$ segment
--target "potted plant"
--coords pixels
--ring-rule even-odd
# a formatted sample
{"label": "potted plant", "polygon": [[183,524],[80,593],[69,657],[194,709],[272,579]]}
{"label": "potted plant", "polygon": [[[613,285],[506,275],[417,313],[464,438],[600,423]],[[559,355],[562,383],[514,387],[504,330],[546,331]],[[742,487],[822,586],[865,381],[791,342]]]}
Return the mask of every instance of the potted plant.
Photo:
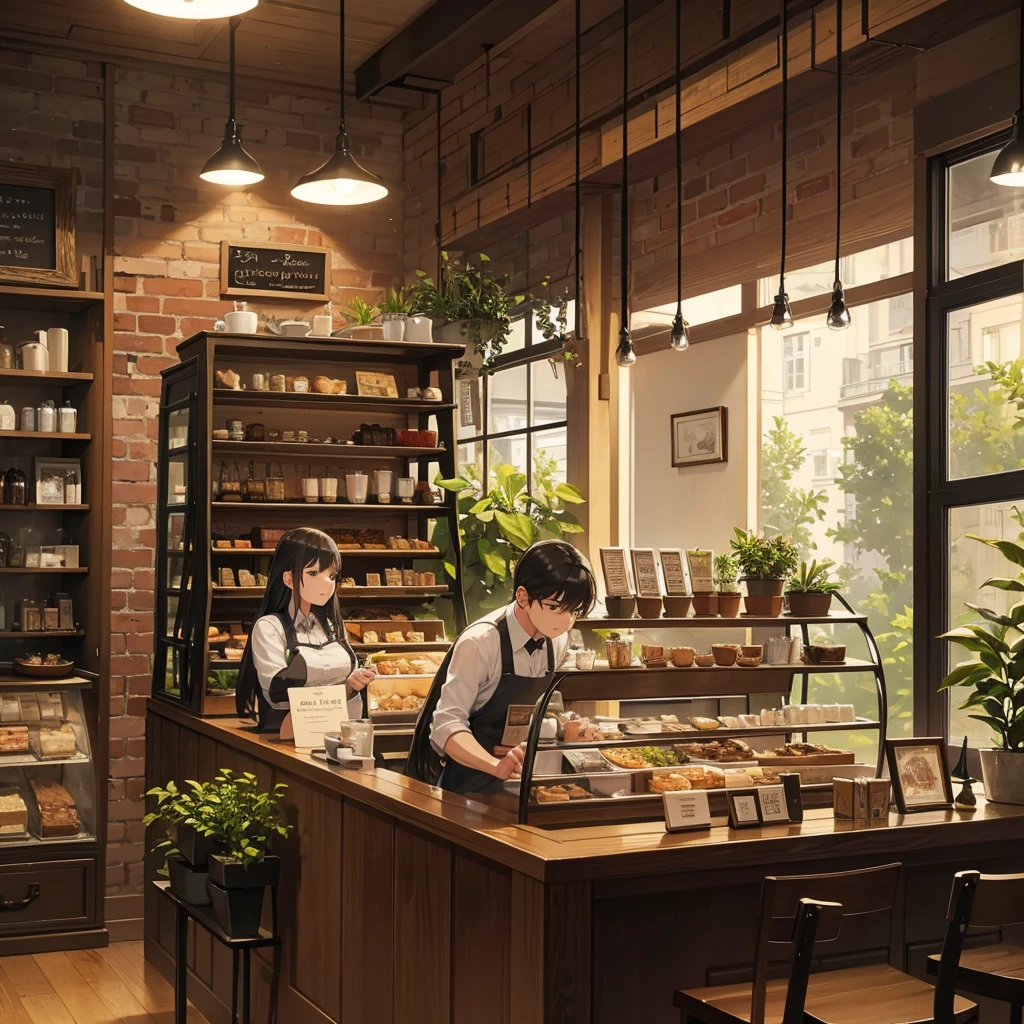
{"label": "potted plant", "polygon": [[411,293],[411,308],[416,313],[429,316],[442,327],[435,335],[435,340],[444,343],[465,343],[465,356],[456,366],[460,376],[473,376],[485,371],[506,345],[511,329],[510,309],[524,301],[525,295],[509,296],[506,291],[507,279],[494,276],[487,268],[491,258],[479,253],[479,267],[451,258],[447,252],[442,252],[442,277],[440,287],[422,270],[415,271],[418,280]]}
{"label": "potted plant", "polygon": [[[990,726],[993,731],[995,746],[979,750],[985,794],[989,801],[1024,805],[1024,602],[1023,598],[1003,614],[981,605],[968,603],[967,607],[978,613],[984,621],[950,630],[942,636],[977,656],[974,660],[956,666],[945,678],[940,689],[962,686],[971,691],[959,708],[974,711],[969,717]],[[999,550],[1017,569],[1015,576],[990,578],[981,585],[1016,594],[1024,594],[1024,546],[1018,541],[990,539],[967,535],[971,538]],[[1012,517],[1024,530],[1024,512],[1014,506]]]}
{"label": "potted plant", "polygon": [[374,307],[365,302],[361,297],[356,296],[342,312],[342,316],[350,326],[359,326],[363,327],[372,325],[375,316]]}
{"label": "potted plant", "polygon": [[808,617],[817,617],[827,615],[830,609],[833,594],[840,589],[840,584],[829,581],[829,573],[835,563],[829,558],[820,562],[814,560],[809,564],[805,561],[801,562],[799,569],[789,582],[786,591],[790,613],[795,616]]}
{"label": "potted plant", "polygon": [[209,860],[210,877],[208,887],[216,918],[226,934],[238,938],[258,935],[265,885],[277,885],[280,872],[280,859],[270,855],[268,849],[272,836],[286,838],[293,826],[282,823],[279,805],[288,787],[279,782],[270,791],[260,792],[258,777],[248,772],[237,774],[223,768],[209,788],[207,797],[213,808],[211,822],[216,838],[223,846],[223,853],[212,853]]}
{"label": "potted plant", "polygon": [[[535,309],[534,323],[544,342],[548,343],[557,342],[562,348],[548,359],[556,379],[559,375],[559,368],[564,367],[566,371],[565,382],[567,395],[573,396],[575,375],[570,371],[582,365],[577,338],[574,331],[568,330],[568,289],[563,289],[562,294],[552,301],[549,293],[532,296]],[[544,277],[540,287],[546,290],[550,288],[550,277]]]}
{"label": "potted plant", "polygon": [[714,578],[718,602],[718,612],[723,617],[737,617],[739,613],[741,596],[736,585],[738,574],[738,563],[729,553],[721,553],[714,558]]}
{"label": "potted plant", "polygon": [[383,341],[403,341],[405,334],[407,316],[410,306],[403,293],[391,286],[386,297],[378,305],[383,333]]}
{"label": "potted plant", "polygon": [[747,614],[766,617],[779,617],[782,609],[782,596],[786,581],[797,568],[798,558],[796,548],[788,538],[781,535],[768,538],[736,527],[731,545],[747,588],[745,607]]}
{"label": "potted plant", "polygon": [[152,787],[145,796],[157,798],[156,808],[143,818],[143,824],[148,827],[158,822],[165,824],[167,834],[152,850],[165,856],[161,873],[166,869],[172,890],[185,901],[195,905],[207,905],[210,901],[207,889],[207,862],[213,848],[215,829],[213,823],[214,805],[209,798],[209,785],[186,779],[186,790],[180,791],[173,779],[163,787]]}

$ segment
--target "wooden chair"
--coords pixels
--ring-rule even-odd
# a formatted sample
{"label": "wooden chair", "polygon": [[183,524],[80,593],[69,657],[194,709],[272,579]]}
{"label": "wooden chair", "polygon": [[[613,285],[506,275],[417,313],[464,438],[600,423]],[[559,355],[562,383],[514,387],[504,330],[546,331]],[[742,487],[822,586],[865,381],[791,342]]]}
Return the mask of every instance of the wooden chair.
{"label": "wooden chair", "polygon": [[[867,1024],[964,1024],[973,1018],[977,1007],[966,999],[954,998],[951,1017],[937,1021],[933,1014],[935,991],[931,986],[884,964],[810,974],[810,966],[814,943],[831,941],[838,935],[840,919],[893,910],[902,867],[899,863],[864,870],[805,876],[769,877],[764,880],[754,955],[753,982],[675,992],[674,1003],[680,1009],[682,1024]],[[791,943],[794,947],[790,978],[768,979],[770,945]]]}
{"label": "wooden chair", "polygon": [[969,927],[1000,927],[1024,922],[1024,874],[1000,875],[985,875],[975,871],[962,871],[955,876],[947,914],[948,926],[941,955],[928,957],[927,972],[937,976],[935,1002],[936,1012],[947,1012],[957,990],[1010,1003],[1010,1024],[1021,1024],[1024,1001],[1024,949],[1008,943],[1000,943],[964,951],[964,941]]}

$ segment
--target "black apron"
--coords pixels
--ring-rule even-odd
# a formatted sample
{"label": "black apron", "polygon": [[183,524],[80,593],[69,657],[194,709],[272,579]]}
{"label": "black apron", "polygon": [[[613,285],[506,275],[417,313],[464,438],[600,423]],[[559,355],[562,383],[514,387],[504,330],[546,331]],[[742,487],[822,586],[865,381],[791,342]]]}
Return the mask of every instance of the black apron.
{"label": "black apron", "polygon": [[[507,620],[504,616],[495,623],[499,635],[501,664],[501,674],[497,687],[487,703],[469,716],[470,731],[478,743],[490,754],[502,743],[509,705],[534,705],[546,688],[547,681],[554,669],[553,644],[549,638],[546,642],[548,667],[546,675],[537,677],[516,675]],[[466,767],[452,758],[446,758],[438,785],[445,790],[463,794],[504,791],[504,782],[487,773]]]}
{"label": "black apron", "polygon": [[[287,689],[294,687],[300,687],[306,684],[307,672],[305,662],[294,657],[301,647],[320,651],[336,643],[348,656],[354,671],[358,661],[347,641],[341,641],[334,634],[333,628],[328,628],[329,639],[320,644],[303,643],[298,641],[293,619],[287,612],[278,612],[277,616],[284,628],[288,665],[274,676],[269,685],[270,697],[276,704],[287,701]],[[262,685],[257,684],[258,731],[275,733],[280,731],[283,722],[289,711],[273,707],[264,694]],[[367,717],[367,693],[365,688],[361,693],[363,712],[363,717]]]}

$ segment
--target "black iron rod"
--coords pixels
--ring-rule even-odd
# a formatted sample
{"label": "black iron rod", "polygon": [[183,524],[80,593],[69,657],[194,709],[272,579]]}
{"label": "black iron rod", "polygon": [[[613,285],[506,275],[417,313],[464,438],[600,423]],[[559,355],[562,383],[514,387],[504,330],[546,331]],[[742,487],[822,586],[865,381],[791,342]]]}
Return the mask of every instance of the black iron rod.
{"label": "black iron rod", "polygon": [[340,58],[339,62],[340,74],[340,130],[344,131],[345,127],[345,75],[346,71],[345,54],[346,44],[345,21],[345,0],[339,0],[340,22]]}
{"label": "black iron rod", "polygon": [[681,81],[682,59],[681,37],[682,25],[682,0],[676,0],[676,22],[675,33],[677,78],[676,82],[675,127],[676,187],[677,209],[677,315],[681,315],[683,233],[683,176],[681,126]]}
{"label": "black iron rod", "polygon": [[236,30],[241,21],[240,17],[233,17],[229,23],[229,119],[233,122],[236,116],[235,93],[236,59],[235,38]]}
{"label": "black iron rod", "polygon": [[581,255],[581,58],[581,14],[582,0],[575,0],[575,168],[574,193],[575,211],[574,250],[575,298],[574,333],[577,340],[580,339],[582,278]]}
{"label": "black iron rod", "polygon": [[788,190],[787,161],[788,152],[787,137],[788,99],[788,23],[787,0],[781,0],[780,26],[781,30],[781,56],[782,78],[781,93],[782,97],[781,182],[781,254],[779,295],[785,292],[784,281],[787,241],[787,196]]}
{"label": "black iron rod", "polygon": [[628,308],[629,304],[629,254],[630,248],[628,186],[628,77],[629,11],[629,0],[623,0],[623,56],[622,151],[620,232],[621,291],[621,329],[629,330]]}
{"label": "black iron rod", "polygon": [[842,5],[842,0],[837,0],[837,24],[836,33],[837,55],[836,124],[837,137],[836,160],[836,235],[835,268],[834,282],[840,282],[841,220],[841,168],[842,146],[842,70],[843,60],[842,37],[843,28],[842,21],[843,16]]}

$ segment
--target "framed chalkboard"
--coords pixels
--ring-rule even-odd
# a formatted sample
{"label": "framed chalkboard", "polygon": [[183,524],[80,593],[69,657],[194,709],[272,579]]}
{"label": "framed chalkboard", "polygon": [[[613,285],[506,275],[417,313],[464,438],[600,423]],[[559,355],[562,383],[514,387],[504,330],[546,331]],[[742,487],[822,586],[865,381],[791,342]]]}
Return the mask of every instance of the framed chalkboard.
{"label": "framed chalkboard", "polygon": [[34,284],[76,287],[78,282],[75,253],[75,198],[76,170],[0,162],[0,280]]}
{"label": "framed chalkboard", "polygon": [[330,297],[330,252],[328,248],[299,245],[289,246],[273,246],[254,243],[237,243],[222,241],[221,256],[221,295],[229,297],[277,297],[327,301]]}

